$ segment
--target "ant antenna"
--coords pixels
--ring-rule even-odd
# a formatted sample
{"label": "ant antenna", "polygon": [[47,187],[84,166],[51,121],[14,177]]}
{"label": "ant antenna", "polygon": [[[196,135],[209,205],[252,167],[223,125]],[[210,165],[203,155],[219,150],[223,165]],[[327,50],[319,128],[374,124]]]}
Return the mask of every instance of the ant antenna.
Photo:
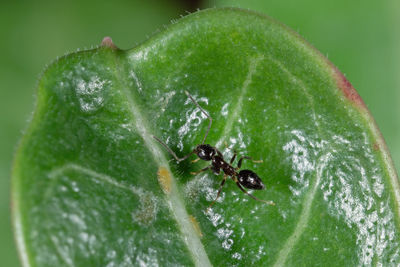
{"label": "ant antenna", "polygon": [[164,146],[167,150],[178,162],[179,164],[179,162],[184,160],[188,158],[188,157],[194,153],[196,152],[194,151],[193,151],[181,158],[178,158],[176,154],[163,142],[160,139],[153,135],[152,137],[157,141],[163,146]]}
{"label": "ant antenna", "polygon": [[[197,102],[189,93],[189,92],[185,90],[185,93],[189,98],[201,111],[209,120],[209,123],[208,128],[204,137],[202,143],[203,145],[208,135],[209,131],[211,127],[212,122],[212,118],[207,113]],[[165,147],[170,154],[179,162],[184,160],[188,158],[188,157],[196,152],[196,150],[194,150],[188,154],[181,158],[178,157],[165,143],[155,136],[153,135],[152,137],[164,147]]]}
{"label": "ant antenna", "polygon": [[189,93],[189,92],[185,90],[185,93],[190,99],[201,111],[209,120],[209,123],[208,128],[201,144],[204,144],[209,132],[210,128],[211,128],[212,120],[211,116],[208,115],[208,114],[197,102]]}

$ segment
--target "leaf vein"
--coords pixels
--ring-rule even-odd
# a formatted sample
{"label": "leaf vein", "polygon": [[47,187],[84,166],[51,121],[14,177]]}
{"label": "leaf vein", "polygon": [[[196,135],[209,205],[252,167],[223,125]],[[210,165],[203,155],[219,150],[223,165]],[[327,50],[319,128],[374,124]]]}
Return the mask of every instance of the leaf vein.
{"label": "leaf vein", "polygon": [[[286,241],[279,253],[276,261],[273,267],[283,266],[287,259],[291,251],[300,238],[303,233],[305,229],[310,216],[312,204],[318,187],[320,183],[323,168],[325,167],[330,156],[330,153],[321,156],[316,167],[317,171],[316,177],[309,192],[307,193],[303,207],[299,217],[299,220],[292,234]],[[312,118],[315,126],[320,136],[324,136],[322,131],[316,115],[315,106],[314,100],[312,95],[308,91],[304,83],[299,79],[288,69],[279,61],[269,56],[268,59],[280,68],[281,71],[286,74],[293,83],[298,84],[301,90],[302,90],[310,104]]]}
{"label": "leaf vein", "polygon": [[220,147],[224,141],[225,141],[228,136],[228,135],[232,130],[233,124],[237,119],[239,115],[242,111],[243,99],[252,81],[253,76],[258,66],[259,62],[263,60],[265,56],[261,54],[251,58],[250,61],[248,71],[245,79],[241,88],[239,97],[237,102],[235,106],[232,110],[233,111],[227,120],[222,134],[220,138],[216,144],[216,147]]}
{"label": "leaf vein", "polygon": [[307,225],[311,212],[312,204],[321,180],[323,173],[324,169],[328,163],[332,153],[328,152],[322,156],[318,160],[319,164],[317,166],[316,174],[316,178],[312,187],[312,188],[306,196],[305,202],[303,204],[303,208],[300,215],[300,218],[291,236],[287,239],[285,243],[279,252],[277,258],[273,267],[279,267],[284,265],[291,251],[300,238],[304,231]]}
{"label": "leaf vein", "polygon": [[54,178],[59,176],[66,171],[70,170],[74,170],[80,173],[85,174],[100,181],[102,181],[121,189],[133,192],[135,194],[140,194],[140,190],[134,187],[135,186],[130,186],[123,183],[118,182],[116,178],[109,176],[105,174],[94,171],[90,169],[74,163],[67,163],[64,165],[56,168],[50,172],[48,176],[51,178]]}

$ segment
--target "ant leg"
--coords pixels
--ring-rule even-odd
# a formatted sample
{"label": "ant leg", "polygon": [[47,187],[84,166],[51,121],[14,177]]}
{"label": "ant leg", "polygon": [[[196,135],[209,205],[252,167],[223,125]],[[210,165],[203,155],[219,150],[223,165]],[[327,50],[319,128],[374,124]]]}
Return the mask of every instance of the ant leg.
{"label": "ant leg", "polygon": [[209,166],[204,168],[196,172],[191,172],[192,175],[196,175],[209,169],[213,166],[211,165]]}
{"label": "ant leg", "polygon": [[234,151],[234,154],[230,161],[230,164],[231,166],[234,161],[237,155],[237,153],[238,152]]}
{"label": "ant leg", "polygon": [[220,156],[222,159],[224,157],[222,153],[217,149],[216,150],[216,151],[219,157]]}
{"label": "ant leg", "polygon": [[160,139],[153,135],[152,137],[157,141],[163,146],[167,149],[167,150],[178,162],[178,164],[181,160],[182,161],[186,159],[191,155],[195,153],[195,150],[194,150],[188,154],[181,158],[178,158],[176,154],[163,142]]}
{"label": "ant leg", "polygon": [[250,157],[246,156],[243,156],[239,159],[238,164],[236,169],[240,169],[242,164],[243,159],[248,159],[255,163],[261,163],[264,161],[262,160],[254,160]]}
{"label": "ant leg", "polygon": [[227,175],[224,175],[224,177],[221,183],[218,191],[217,196],[214,200],[209,206],[207,209],[206,213],[208,213],[208,212],[211,207],[216,201],[219,197],[221,192],[222,192],[223,185],[224,185],[227,179]]}
{"label": "ant leg", "polygon": [[191,163],[195,163],[201,159],[199,158],[196,159],[191,161]]}
{"label": "ant leg", "polygon": [[254,196],[246,191],[240,184],[236,177],[233,178],[233,179],[238,187],[239,187],[241,191],[248,195],[250,197],[257,201],[262,202],[263,202],[269,205],[273,205],[274,207],[275,203],[272,201],[268,201],[259,199]]}
{"label": "ant leg", "polygon": [[190,99],[200,110],[209,120],[209,123],[208,128],[204,137],[203,140],[202,144],[204,144],[209,132],[210,128],[211,128],[212,120],[211,116],[200,106],[197,102],[188,92],[189,91],[185,91],[185,93]]}

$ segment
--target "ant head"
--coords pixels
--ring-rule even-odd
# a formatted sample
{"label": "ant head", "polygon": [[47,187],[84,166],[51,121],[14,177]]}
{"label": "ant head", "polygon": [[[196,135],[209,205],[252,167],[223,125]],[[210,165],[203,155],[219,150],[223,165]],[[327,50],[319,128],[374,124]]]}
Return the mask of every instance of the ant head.
{"label": "ant head", "polygon": [[215,148],[208,144],[201,144],[196,147],[195,152],[199,158],[203,160],[208,161],[212,160],[213,157],[216,153]]}
{"label": "ant head", "polygon": [[250,170],[241,170],[238,175],[238,179],[240,184],[244,187],[250,189],[260,190],[265,188],[265,186],[261,180],[256,173]]}

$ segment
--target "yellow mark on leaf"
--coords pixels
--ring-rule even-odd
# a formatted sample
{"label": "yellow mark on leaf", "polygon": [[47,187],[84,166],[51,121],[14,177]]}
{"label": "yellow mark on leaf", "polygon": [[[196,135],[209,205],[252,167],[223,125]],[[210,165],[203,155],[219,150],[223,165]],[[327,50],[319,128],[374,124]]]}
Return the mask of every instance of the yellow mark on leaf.
{"label": "yellow mark on leaf", "polygon": [[189,214],[189,218],[195,230],[199,237],[203,237],[203,235],[201,231],[200,226],[198,222],[194,216],[190,215]]}
{"label": "yellow mark on leaf", "polygon": [[158,180],[164,192],[164,193],[169,194],[171,191],[171,184],[172,180],[171,179],[171,175],[167,168],[163,167],[160,167],[157,174],[158,176]]}

